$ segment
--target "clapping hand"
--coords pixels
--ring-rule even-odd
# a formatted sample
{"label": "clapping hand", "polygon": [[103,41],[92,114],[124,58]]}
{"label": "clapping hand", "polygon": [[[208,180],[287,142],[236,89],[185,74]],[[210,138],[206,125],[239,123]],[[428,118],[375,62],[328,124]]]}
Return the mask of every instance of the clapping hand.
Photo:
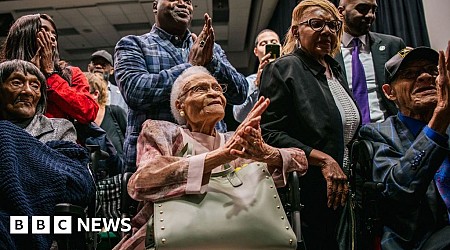
{"label": "clapping hand", "polygon": [[214,31],[212,25],[212,20],[206,12],[204,16],[205,20],[205,23],[201,32],[198,37],[192,36],[194,43],[190,51],[189,58],[189,63],[195,66],[204,66],[208,64],[212,60],[213,56],[213,52],[215,37]]}
{"label": "clapping hand", "polygon": [[239,125],[234,134],[232,138],[227,143],[231,150],[230,153],[235,156],[250,159],[255,159],[256,156],[261,157],[261,155],[257,155],[255,154],[264,152],[268,149],[263,147],[265,144],[261,136],[260,122],[262,113],[266,110],[270,102],[269,99],[263,98],[265,97],[261,97],[256,103],[243,122]]}
{"label": "clapping hand", "polygon": [[436,79],[437,103],[432,117],[428,125],[429,127],[442,134],[445,134],[450,123],[450,41],[448,41],[447,49],[445,55],[443,51],[439,51],[438,72],[440,73]]}

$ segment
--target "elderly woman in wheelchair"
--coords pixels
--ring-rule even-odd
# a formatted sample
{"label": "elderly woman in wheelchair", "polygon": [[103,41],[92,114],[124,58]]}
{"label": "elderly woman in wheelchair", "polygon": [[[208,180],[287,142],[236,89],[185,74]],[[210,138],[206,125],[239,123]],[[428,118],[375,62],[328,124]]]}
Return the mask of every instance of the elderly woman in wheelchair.
{"label": "elderly woman in wheelchair", "polygon": [[64,119],[50,119],[43,116],[46,104],[46,81],[44,76],[36,66],[29,62],[18,60],[0,62],[0,173],[0,195],[2,199],[0,206],[0,249],[50,249],[54,237],[50,234],[31,234],[31,224],[26,234],[10,234],[10,222],[11,216],[26,216],[31,223],[31,216],[54,216],[56,203],[70,203],[85,207],[94,196],[95,188],[93,180],[87,166],[89,159],[86,150],[74,143],[76,139],[75,129],[69,121]]}
{"label": "elderly woman in wheelchair", "polygon": [[53,140],[76,141],[76,134],[75,129],[71,122],[65,119],[53,118],[48,118],[43,115],[46,108],[46,92],[47,87],[45,77],[36,66],[32,63],[20,60],[3,61],[1,68],[0,77],[1,84],[0,89],[1,100],[0,98],[0,119],[9,121],[25,130],[37,139],[44,143]]}
{"label": "elderly woman in wheelchair", "polygon": [[[212,190],[210,178],[216,174],[226,171],[244,169],[253,162],[260,162],[267,165],[267,169],[273,178],[276,187],[286,185],[286,172],[297,171],[303,175],[307,169],[307,161],[303,151],[296,148],[288,148],[282,149],[271,147],[263,141],[259,124],[261,115],[269,104],[269,100],[261,97],[247,117],[235,132],[220,133],[215,129],[215,125],[224,118],[226,100],[223,94],[227,87],[220,84],[204,67],[195,66],[186,70],[177,79],[172,87],[171,98],[171,106],[172,112],[179,125],[165,121],[148,120],[144,123],[138,141],[137,170],[131,178],[128,185],[128,191],[132,198],[141,201],[141,209],[132,221],[133,233],[130,238],[125,238],[117,248],[124,249],[142,249],[160,244],[157,239],[149,240],[155,236],[153,230],[165,229],[164,227],[158,228],[147,227],[147,222],[165,221],[163,218],[157,220],[157,215],[162,214],[162,210],[157,207],[165,207],[165,202],[155,207],[159,211],[154,211],[154,203],[184,197],[201,197]],[[231,217],[251,207],[251,203],[237,208],[230,204],[223,204],[222,210],[234,209],[229,210]],[[219,227],[226,228],[232,225],[206,225],[199,221],[199,225],[208,230]],[[189,244],[189,238],[195,233],[187,228],[182,228],[185,232],[185,244]],[[209,239],[210,247],[214,246],[214,241],[220,242],[217,234],[215,239]],[[249,235],[254,232],[247,232],[243,229],[235,235]],[[170,239],[162,239],[162,244],[170,244]],[[227,238],[228,242],[238,241],[239,246],[239,239]],[[200,242],[193,243],[192,247],[196,248]],[[216,247],[225,247],[217,243]]]}

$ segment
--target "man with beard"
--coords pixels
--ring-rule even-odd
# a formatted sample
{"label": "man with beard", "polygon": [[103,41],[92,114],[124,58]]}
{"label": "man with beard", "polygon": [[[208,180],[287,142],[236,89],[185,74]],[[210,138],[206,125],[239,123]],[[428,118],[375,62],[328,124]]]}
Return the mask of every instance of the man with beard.
{"label": "man with beard", "polygon": [[115,84],[110,81],[110,77],[112,76],[114,72],[113,63],[113,59],[110,53],[104,50],[100,50],[95,52],[91,56],[91,61],[88,66],[88,72],[101,74],[104,79],[108,82],[108,88],[109,96],[108,101],[105,105],[116,105],[120,107],[127,112],[128,107],[123,98],[119,89]]}
{"label": "man with beard", "polygon": [[[123,94],[125,100],[129,107],[128,120],[124,149],[126,168],[133,171],[136,167],[136,149],[137,139],[143,122],[148,119],[176,122],[170,110],[170,95],[173,82],[184,70],[192,66],[204,66],[222,84],[227,84],[227,91],[225,95],[228,103],[234,105],[243,103],[247,97],[248,85],[246,79],[228,61],[224,52],[219,45],[215,43],[215,37],[211,19],[208,14],[204,15],[205,23],[201,32],[198,37],[190,32],[188,28],[193,18],[193,6],[191,0],[154,0],[153,5],[153,12],[155,16],[155,23],[149,33],[139,36],[132,35],[122,38],[115,47],[115,72],[116,81]],[[225,124],[222,120],[216,127],[220,133],[226,131]]]}
{"label": "man with beard", "polygon": [[397,113],[397,109],[393,103],[386,99],[381,88],[384,80],[384,63],[406,46],[402,39],[397,37],[373,32],[369,31],[376,17],[377,4],[375,0],[341,0],[338,9],[342,16],[344,23],[344,33],[341,43],[341,49],[342,53],[337,55],[335,59],[339,62],[345,73],[350,87],[361,111],[362,119],[363,124],[382,121],[389,116]]}
{"label": "man with beard", "polygon": [[403,49],[386,63],[386,83],[382,87],[388,99],[394,101],[399,110],[397,115],[389,117],[383,122],[370,124],[362,127],[359,135],[361,139],[371,141],[373,145],[373,168],[372,172],[374,181],[384,183],[385,188],[381,191],[382,197],[379,202],[383,224],[382,249],[427,249],[450,249],[450,227],[449,222],[450,200],[450,164],[449,160],[450,152],[449,144],[450,104],[450,64],[449,60],[450,52],[450,42],[449,40],[446,54],[424,47]]}

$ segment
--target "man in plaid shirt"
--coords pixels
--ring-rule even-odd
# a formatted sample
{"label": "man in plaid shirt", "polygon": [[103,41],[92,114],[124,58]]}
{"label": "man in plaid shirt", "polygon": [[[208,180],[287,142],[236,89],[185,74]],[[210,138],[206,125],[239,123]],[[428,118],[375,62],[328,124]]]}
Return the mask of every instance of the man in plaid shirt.
{"label": "man in plaid shirt", "polygon": [[[163,120],[175,122],[170,110],[170,94],[173,82],[184,70],[192,66],[205,66],[220,83],[227,85],[226,96],[228,103],[236,105],[244,102],[247,95],[248,85],[244,76],[238,72],[229,62],[220,46],[214,42],[214,31],[211,24],[211,18],[205,13],[205,23],[202,31],[197,37],[188,30],[190,24],[193,17],[193,8],[191,0],[155,0],[153,4],[153,11],[155,15],[155,23],[150,32],[140,36],[131,35],[123,38],[118,42],[115,48],[115,57],[116,81],[129,108],[127,130],[124,145],[125,165],[127,170],[134,170],[136,166],[136,149],[137,139],[143,122],[148,119]],[[216,128],[221,132],[226,131],[225,123],[221,121]]]}

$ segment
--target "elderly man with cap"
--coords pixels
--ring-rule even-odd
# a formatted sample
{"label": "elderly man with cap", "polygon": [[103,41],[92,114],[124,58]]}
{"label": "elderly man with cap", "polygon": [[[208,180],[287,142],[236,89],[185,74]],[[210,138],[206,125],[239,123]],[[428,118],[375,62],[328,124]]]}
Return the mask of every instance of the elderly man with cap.
{"label": "elderly man with cap", "polygon": [[[101,74],[108,83],[109,96],[107,105],[116,105],[122,107],[126,111],[129,109],[123,98],[121,94],[120,90],[115,84],[110,81],[110,77],[114,72],[113,62],[113,58],[111,54],[104,50],[100,50],[95,52],[91,56],[91,61],[88,66],[88,71],[91,73],[97,73]],[[115,77],[111,77],[112,80]]]}
{"label": "elderly man with cap", "polygon": [[449,161],[450,151],[449,145],[450,103],[450,60],[450,40],[445,54],[425,47],[403,49],[385,64],[386,83],[382,87],[387,98],[395,102],[399,110],[398,114],[390,117],[381,123],[371,124],[362,127],[360,131],[360,139],[372,141],[374,146],[373,167],[373,179],[377,182],[381,182],[385,184],[380,203],[384,230],[381,241],[383,249],[450,249],[450,229],[449,220],[450,198],[450,165]]}

